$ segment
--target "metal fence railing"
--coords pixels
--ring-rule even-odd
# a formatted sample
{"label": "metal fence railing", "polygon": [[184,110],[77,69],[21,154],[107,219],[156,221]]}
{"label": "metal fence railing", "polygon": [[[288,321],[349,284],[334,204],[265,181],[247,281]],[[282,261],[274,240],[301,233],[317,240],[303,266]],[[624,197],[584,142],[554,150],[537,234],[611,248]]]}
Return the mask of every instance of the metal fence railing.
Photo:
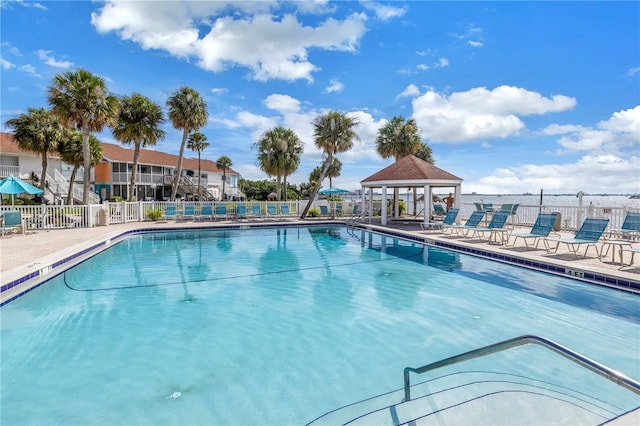
{"label": "metal fence railing", "polygon": [[[172,204],[176,206],[176,217],[180,218],[185,211],[185,206],[190,205],[195,217],[201,216],[205,205],[212,208],[203,211],[215,211],[217,205],[224,205],[227,218],[238,218],[238,205],[245,205],[243,217],[264,217],[275,216],[298,217],[306,204],[306,200],[300,201],[256,201],[234,202],[229,201],[177,202],[146,201],[132,202],[106,202],[102,204],[78,205],[38,205],[0,206],[0,212],[10,210],[20,211],[28,229],[56,229],[78,227],[89,227],[112,224],[148,221],[149,212],[157,210],[164,214],[167,205]],[[620,229],[628,212],[640,210],[627,207],[597,207],[593,206],[579,207],[572,206],[520,205],[513,220],[514,225],[532,226],[539,213],[560,213],[562,229],[568,231],[578,230],[585,218],[605,218],[610,219],[608,231]],[[312,206],[318,212],[322,211],[327,212],[326,217],[354,217],[353,211],[360,210],[360,201],[338,201],[316,200]],[[255,211],[253,205],[260,207]]]}

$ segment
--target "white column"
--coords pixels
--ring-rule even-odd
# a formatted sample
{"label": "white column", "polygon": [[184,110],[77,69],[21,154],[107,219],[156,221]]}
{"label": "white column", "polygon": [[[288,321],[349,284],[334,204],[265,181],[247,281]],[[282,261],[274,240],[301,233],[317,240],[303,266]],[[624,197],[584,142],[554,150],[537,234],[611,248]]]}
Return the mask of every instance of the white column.
{"label": "white column", "polygon": [[371,224],[373,215],[373,194],[374,190],[371,186],[369,189],[369,205],[368,210],[369,220],[369,224]]}
{"label": "white column", "polygon": [[426,184],[424,186],[424,223],[426,224],[429,222],[432,209],[432,197],[430,185]]}
{"label": "white column", "polygon": [[386,190],[387,192],[387,186],[383,184],[382,189],[382,194],[381,215],[381,225],[386,226],[387,222],[387,195]]}
{"label": "white column", "polygon": [[[454,208],[460,209],[461,205],[461,185],[456,185],[454,191]],[[455,223],[460,223],[460,220],[461,216],[459,213],[456,219]]]}

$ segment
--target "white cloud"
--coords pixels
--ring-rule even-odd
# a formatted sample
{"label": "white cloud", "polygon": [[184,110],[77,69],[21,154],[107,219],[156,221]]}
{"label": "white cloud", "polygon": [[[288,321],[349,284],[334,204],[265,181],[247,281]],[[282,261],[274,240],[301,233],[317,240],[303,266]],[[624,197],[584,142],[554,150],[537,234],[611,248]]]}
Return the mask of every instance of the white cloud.
{"label": "white cloud", "polygon": [[7,70],[15,67],[16,66],[12,63],[2,58],[0,61],[2,68]]}
{"label": "white cloud", "polygon": [[495,138],[503,138],[516,134],[525,126],[518,116],[563,111],[573,107],[576,103],[575,99],[561,95],[556,95],[550,98],[544,97],[538,93],[511,86],[501,86],[491,90],[482,87],[463,92],[456,92],[449,95],[441,94],[431,90],[413,100],[413,116],[422,130],[422,136],[432,141],[459,142]]}
{"label": "white cloud", "polygon": [[279,112],[283,114],[292,113],[297,113],[300,109],[300,101],[288,95],[272,94],[267,97],[263,102],[268,108]]}
{"label": "white cloud", "polygon": [[640,67],[636,67],[629,69],[625,74],[626,77],[632,77],[636,74],[640,72]]}
{"label": "white cloud", "polygon": [[325,88],[324,93],[339,93],[343,91],[345,87],[345,85],[338,80],[333,78],[330,82],[329,87]]}
{"label": "white cloud", "polygon": [[475,47],[483,47],[484,45],[484,43],[476,41],[473,41],[471,40],[467,42],[470,46]]}
{"label": "white cloud", "polygon": [[536,165],[525,164],[504,169],[496,169],[488,176],[482,178],[475,182],[465,182],[465,191],[473,191],[481,193],[509,193],[526,192],[533,188],[542,188],[550,192],[575,192],[579,191],[613,193],[638,193],[640,188],[640,105],[634,108],[613,113],[609,119],[599,122],[596,128],[578,125],[550,125],[541,132],[546,135],[559,135],[557,142],[562,148],[562,154],[580,153],[581,155],[572,163]]}
{"label": "white cloud", "polygon": [[299,21],[297,15],[287,14],[280,17],[267,9],[277,7],[279,3],[261,2],[118,2],[108,1],[100,11],[92,14],[92,23],[100,33],[115,32],[123,39],[135,42],[145,49],[162,49],[177,57],[186,59],[195,57],[199,66],[207,71],[220,72],[232,66],[241,66],[249,69],[251,78],[261,81],[273,79],[313,81],[313,73],[320,69],[307,58],[309,48],[350,52],[354,52],[365,31],[363,16],[354,14],[340,21],[330,17],[316,26],[308,26]]}
{"label": "white cloud", "polygon": [[37,75],[36,68],[29,64],[26,64],[19,67],[20,70],[26,72],[30,74]]}
{"label": "white cloud", "polygon": [[420,93],[420,89],[415,84],[411,84],[405,88],[401,93],[396,96],[396,99],[404,97],[414,97],[419,95]]}
{"label": "white cloud", "polygon": [[38,56],[44,63],[48,65],[56,68],[69,69],[74,65],[73,62],[67,61],[59,61],[55,59],[50,55],[51,51],[46,51],[41,49],[37,51]]}
{"label": "white cloud", "polygon": [[442,68],[443,67],[447,67],[449,64],[449,60],[446,58],[440,58],[436,64],[433,66]]}
{"label": "white cloud", "polygon": [[18,5],[29,8],[33,8],[43,10],[49,10],[41,3],[32,1],[16,0],[5,0],[1,2],[0,3],[0,8],[9,7],[13,5]]}
{"label": "white cloud", "polygon": [[220,96],[228,92],[228,89],[224,88],[212,88],[211,91],[214,94]]}
{"label": "white cloud", "polygon": [[406,12],[406,8],[393,7],[389,5],[384,5],[380,3],[369,1],[361,2],[362,6],[374,12],[377,18],[383,20],[387,20],[403,16]]}

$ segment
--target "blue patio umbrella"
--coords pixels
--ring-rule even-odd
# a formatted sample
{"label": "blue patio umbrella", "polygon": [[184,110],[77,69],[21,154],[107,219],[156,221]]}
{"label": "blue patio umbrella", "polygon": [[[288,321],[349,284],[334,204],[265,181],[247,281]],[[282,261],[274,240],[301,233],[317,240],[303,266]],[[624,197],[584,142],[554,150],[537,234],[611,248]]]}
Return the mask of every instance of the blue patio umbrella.
{"label": "blue patio umbrella", "polygon": [[37,194],[42,194],[44,191],[14,176],[11,176],[1,181],[0,182],[0,194],[11,194],[12,202],[12,206],[14,203],[14,194],[26,193],[34,195]]}
{"label": "blue patio umbrella", "polygon": [[324,189],[319,192],[320,195],[330,195],[350,192],[347,190],[334,187],[329,187],[331,188]]}

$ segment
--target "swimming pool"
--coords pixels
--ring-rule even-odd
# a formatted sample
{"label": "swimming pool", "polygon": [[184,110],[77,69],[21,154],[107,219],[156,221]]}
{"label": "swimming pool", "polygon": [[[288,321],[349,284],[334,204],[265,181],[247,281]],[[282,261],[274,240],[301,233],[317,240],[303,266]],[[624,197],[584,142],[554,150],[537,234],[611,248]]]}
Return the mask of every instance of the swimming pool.
{"label": "swimming pool", "polygon": [[[1,424],[304,424],[331,410],[401,387],[403,367],[420,365],[518,335],[535,334],[547,337],[635,378],[639,379],[640,321],[637,296],[369,232],[334,226],[146,233],[131,236],[1,308]],[[562,371],[572,371],[571,385],[593,388],[593,379],[538,351],[528,349],[514,365],[515,354],[473,362],[473,370],[515,366],[517,373],[552,379]],[[620,394],[620,405],[626,410],[638,400]]]}

